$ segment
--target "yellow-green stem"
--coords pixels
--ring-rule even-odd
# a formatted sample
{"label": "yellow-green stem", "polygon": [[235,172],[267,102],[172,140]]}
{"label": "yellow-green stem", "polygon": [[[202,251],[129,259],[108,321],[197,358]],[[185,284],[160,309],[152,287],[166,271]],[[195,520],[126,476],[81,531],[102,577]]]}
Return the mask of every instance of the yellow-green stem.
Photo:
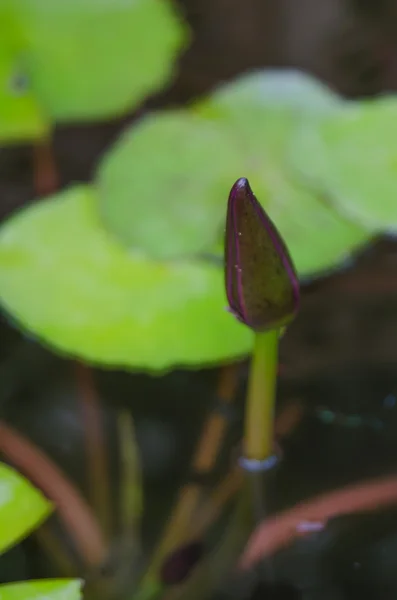
{"label": "yellow-green stem", "polygon": [[246,459],[265,460],[273,453],[273,439],[275,396],[277,369],[279,330],[271,330],[266,332],[256,333],[249,378],[245,419],[244,454]]}

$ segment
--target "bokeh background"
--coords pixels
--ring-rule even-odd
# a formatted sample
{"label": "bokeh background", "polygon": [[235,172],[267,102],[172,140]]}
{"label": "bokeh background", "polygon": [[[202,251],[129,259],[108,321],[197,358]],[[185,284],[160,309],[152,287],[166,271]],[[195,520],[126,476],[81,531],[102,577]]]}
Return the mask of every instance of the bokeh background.
{"label": "bokeh background", "polygon": [[[295,400],[303,407],[301,420],[284,444],[284,462],[272,484],[271,511],[280,510],[314,494],[368,478],[393,472],[397,463],[397,245],[392,236],[382,236],[334,274],[304,282],[302,310],[282,342],[279,404]],[[178,7],[192,28],[192,41],[175,65],[175,80],[166,88],[146,100],[141,110],[178,106],[203,95],[220,83],[254,67],[295,67],[311,73],[348,98],[361,98],[397,90],[397,4],[391,0],[179,0]],[[168,515],[177,490],[189,475],[189,460],[197,434],[216,393],[216,369],[176,370],[160,378],[121,371],[93,370],[106,425],[109,457],[116,465],[115,414],[121,406],[133,412],[142,459],[145,499],[142,536],[144,552],[149,553]],[[284,598],[302,597],[306,600],[391,599],[397,598],[397,510],[338,518],[323,531],[300,539],[273,559],[272,566],[275,579],[291,585]],[[3,314],[0,327],[0,414],[4,419],[47,452],[88,497],[84,455],[84,431],[79,414],[75,377],[71,362],[23,335]],[[126,125],[141,113],[102,123],[56,126],[52,150],[58,168],[60,188],[76,181],[89,181],[100,157]],[[31,145],[0,147],[0,218],[4,218],[35,199]],[[0,581],[49,576],[57,570],[34,539],[28,539],[0,558]],[[241,401],[228,441],[229,452],[234,453],[241,429]],[[134,578],[134,554],[129,551],[118,561],[124,563],[129,578]],[[247,371],[247,363],[241,362],[237,394],[242,400]],[[257,591],[255,598],[270,598],[273,591]],[[114,467],[112,485],[116,490],[118,473]],[[237,589],[223,592],[226,598],[237,594]],[[238,589],[238,597],[246,597],[249,592]]]}

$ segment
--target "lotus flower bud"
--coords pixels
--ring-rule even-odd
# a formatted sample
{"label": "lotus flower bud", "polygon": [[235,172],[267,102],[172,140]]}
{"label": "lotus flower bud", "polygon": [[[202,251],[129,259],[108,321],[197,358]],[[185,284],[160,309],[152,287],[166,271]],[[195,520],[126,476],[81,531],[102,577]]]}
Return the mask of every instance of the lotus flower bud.
{"label": "lotus flower bud", "polygon": [[296,314],[299,306],[299,281],[290,255],[278,231],[252,192],[247,179],[241,178],[233,186],[229,196],[227,212],[225,242],[225,285],[230,311],[242,322],[255,331],[263,331],[276,328],[281,328],[290,322]]}

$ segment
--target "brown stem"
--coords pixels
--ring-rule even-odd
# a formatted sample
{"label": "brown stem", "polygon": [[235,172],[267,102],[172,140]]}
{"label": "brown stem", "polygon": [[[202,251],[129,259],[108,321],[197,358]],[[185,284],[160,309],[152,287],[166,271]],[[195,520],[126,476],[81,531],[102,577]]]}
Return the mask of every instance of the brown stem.
{"label": "brown stem", "polygon": [[34,188],[36,193],[40,196],[45,196],[54,192],[59,188],[59,181],[57,169],[54,158],[52,147],[52,140],[49,138],[36,143],[33,150],[34,174]]}
{"label": "brown stem", "polygon": [[107,448],[99,399],[96,393],[93,374],[91,369],[82,363],[75,363],[76,375],[79,391],[80,408],[84,425],[88,472],[90,497],[92,506],[99,520],[106,539],[110,537],[112,528],[111,519],[112,519],[110,491]]}
{"label": "brown stem", "polygon": [[99,564],[105,559],[107,551],[105,542],[100,529],[90,508],[72,484],[58,468],[42,451],[3,421],[0,421],[0,449],[10,462],[31,480],[56,506],[60,517],[71,536],[77,548],[88,565],[95,566]]}
{"label": "brown stem", "polygon": [[295,429],[302,418],[304,411],[304,407],[301,401],[298,399],[289,401],[283,408],[281,412],[276,416],[275,425],[275,433],[276,439],[281,440],[289,436],[294,429]]}
{"label": "brown stem", "polygon": [[[151,562],[142,582],[142,587],[154,578],[167,554],[171,552],[189,536],[193,526],[193,517],[200,503],[202,489],[200,485],[188,483],[180,490],[175,507]],[[200,474],[204,474],[210,471],[214,464],[227,427],[227,419],[214,409],[208,417],[204,425],[192,463],[192,469]],[[217,391],[218,399],[225,404],[230,404],[234,398],[239,376],[237,364],[225,366],[221,371]]]}
{"label": "brown stem", "polygon": [[[195,505],[196,495],[190,496],[188,490],[184,502],[180,502],[178,506],[180,513],[175,513],[174,519],[174,529],[179,544],[181,539],[186,543],[193,540],[202,539],[217,519],[226,505],[238,492],[244,479],[244,475],[239,468],[234,467],[214,490],[210,497],[199,512],[194,515],[194,523],[190,523],[187,533],[183,530],[188,516],[194,513],[189,513]],[[287,404],[276,418],[274,429],[276,436],[282,438],[287,437],[296,426],[303,413],[303,407],[299,401],[294,401]],[[170,600],[174,600],[182,596],[186,585],[189,586],[191,581],[203,566],[202,560],[186,582],[180,586],[172,586],[161,596]],[[146,597],[146,592],[149,593],[151,584],[155,578],[157,563],[152,562],[141,584],[138,594],[139,598]],[[182,508],[186,508],[186,513],[183,512]],[[207,577],[204,572],[203,577]]]}
{"label": "brown stem", "polygon": [[240,488],[244,480],[243,473],[240,468],[234,468],[231,472],[227,474],[221,482],[215,489],[206,503],[195,519],[190,534],[191,540],[198,539],[203,539],[206,533],[219,517],[226,506],[233,498]]}
{"label": "brown stem", "polygon": [[[214,409],[209,415],[206,421],[195,452],[192,463],[193,470],[197,473],[204,474],[211,471],[216,461],[228,424],[227,418]],[[224,406],[228,406],[233,402],[238,382],[238,365],[234,364],[225,367],[220,371],[217,393],[217,397]]]}
{"label": "brown stem", "polygon": [[329,519],[339,515],[374,510],[393,503],[397,502],[397,475],[350,486],[330,493],[324,494],[299,504],[261,523],[251,536],[239,562],[239,566],[242,570],[251,568],[262,559],[272,554],[290,543],[306,529],[310,531],[310,524],[316,525],[317,528],[324,527]]}
{"label": "brown stem", "polygon": [[[93,506],[99,505],[98,514],[105,533],[107,533],[107,520],[110,514],[106,506],[108,490],[106,480],[102,478],[102,471],[106,469],[106,462],[99,466],[102,457],[104,445],[97,442],[102,440],[99,411],[97,407],[95,395],[90,387],[89,372],[88,376],[80,373],[80,378],[83,391],[82,398],[83,413],[86,425],[86,436],[90,466],[89,472],[92,476],[93,484],[90,488],[95,499]],[[36,143],[33,149],[33,166],[34,188],[37,196],[45,196],[54,192],[59,188],[59,179],[57,166],[54,158],[51,135],[49,137]],[[47,547],[53,556],[58,558],[58,562],[63,562],[65,574],[67,569],[70,573],[72,566],[66,556],[62,556],[62,550],[48,528],[38,534],[42,544]],[[76,493],[73,487],[67,481],[62,474],[57,473],[71,489],[72,495]],[[99,446],[100,450],[98,457],[94,456],[94,448]],[[87,523],[93,520],[93,516],[89,515]],[[51,480],[42,484],[44,489],[44,485],[48,485]],[[98,536],[98,532],[94,533],[93,539]],[[50,465],[47,458],[43,455],[41,459],[47,460]],[[58,501],[58,511],[62,509]],[[80,371],[85,370],[82,365]],[[9,433],[14,433],[9,428]],[[79,501],[85,502],[80,497]],[[84,510],[90,510],[86,506]],[[10,439],[12,445],[14,440]],[[30,443],[25,440],[23,443]],[[101,485],[97,485],[100,480]],[[94,529],[97,527],[95,522]]]}

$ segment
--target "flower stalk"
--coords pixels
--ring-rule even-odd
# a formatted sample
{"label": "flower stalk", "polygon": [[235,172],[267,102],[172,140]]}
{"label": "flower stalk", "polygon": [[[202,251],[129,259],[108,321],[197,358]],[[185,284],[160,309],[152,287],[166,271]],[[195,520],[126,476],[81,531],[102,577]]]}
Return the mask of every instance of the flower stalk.
{"label": "flower stalk", "polygon": [[269,331],[255,334],[254,347],[248,385],[245,424],[244,447],[244,457],[249,460],[264,461],[273,454],[273,444],[274,414],[278,348],[279,332],[276,328]]}
{"label": "flower stalk", "polygon": [[281,330],[293,320],[298,310],[299,302],[299,282],[293,263],[286,246],[279,232],[254,195],[246,178],[240,178],[233,186],[229,197],[226,222],[225,247],[225,286],[230,310],[238,320],[253,330],[255,337],[248,387],[244,439],[244,467],[249,468],[268,468],[267,460],[273,455],[273,430],[277,372],[278,345]]}

